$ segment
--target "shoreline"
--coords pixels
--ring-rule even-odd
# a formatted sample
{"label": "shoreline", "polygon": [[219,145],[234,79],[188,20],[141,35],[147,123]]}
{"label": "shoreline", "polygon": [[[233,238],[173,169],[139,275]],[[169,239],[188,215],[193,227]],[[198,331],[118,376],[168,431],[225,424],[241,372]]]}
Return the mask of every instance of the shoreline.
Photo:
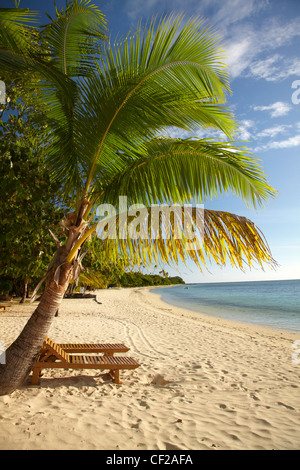
{"label": "shoreline", "polygon": [[[199,305],[199,311],[188,305],[185,307],[176,304],[171,301],[165,300],[162,299],[162,295],[157,292],[148,292],[158,296],[159,294],[161,302],[171,307],[177,308],[187,312],[206,317],[213,318],[224,321],[232,322],[233,326],[235,323],[237,324],[253,326],[255,328],[259,328],[272,330],[274,333],[278,332],[291,334],[300,336],[300,330],[295,329],[281,326],[273,326],[269,324],[263,320],[259,322],[254,320],[248,322],[247,319],[232,319],[225,315],[219,315],[218,312],[223,306],[219,304],[213,304],[208,307],[212,310],[211,314],[209,311],[201,311],[201,305]],[[171,286],[160,286],[158,287],[153,287],[150,288],[152,291],[158,288],[173,287]],[[204,310],[207,307],[203,306]],[[233,307],[237,309],[240,307]]]}
{"label": "shoreline", "polygon": [[163,310],[168,310],[176,315],[183,316],[202,322],[217,326],[221,325],[225,327],[232,328],[237,330],[241,329],[246,332],[258,333],[268,335],[273,335],[277,337],[284,337],[289,341],[294,341],[300,338],[300,333],[290,331],[278,328],[273,328],[266,325],[260,325],[252,323],[248,323],[241,320],[234,320],[225,318],[221,316],[216,316],[201,312],[197,312],[192,310],[174,305],[164,301],[159,293],[151,292],[152,288],[145,287],[139,289],[149,289],[149,294],[157,297],[155,301],[152,301],[157,307]]}
{"label": "shoreline", "polygon": [[[113,384],[104,371],[90,370],[46,370],[39,386],[25,385],[10,395],[0,397],[0,449],[64,449],[103,450],[223,450],[296,449],[300,448],[300,401],[299,390],[300,364],[293,364],[291,358],[293,341],[300,336],[291,333],[203,315],[172,306],[162,301],[159,294],[151,292],[152,287],[97,290],[97,299],[64,299],[58,317],[54,319],[49,332],[51,339],[58,342],[123,342],[131,349],[127,354],[139,361],[141,366],[133,371],[121,371],[122,386]],[[35,308],[34,304],[13,305],[0,315],[0,340],[9,345],[17,336]]]}

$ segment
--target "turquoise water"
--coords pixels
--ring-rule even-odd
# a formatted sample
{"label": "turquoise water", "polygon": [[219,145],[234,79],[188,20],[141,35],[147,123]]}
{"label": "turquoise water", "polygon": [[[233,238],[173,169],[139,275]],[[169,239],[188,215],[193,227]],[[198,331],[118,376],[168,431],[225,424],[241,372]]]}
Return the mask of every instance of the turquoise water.
{"label": "turquoise water", "polygon": [[161,295],[162,300],[172,305],[182,307],[193,311],[218,317],[286,330],[292,332],[300,333],[300,280],[285,280],[283,281],[267,281],[247,282],[213,283],[193,284],[154,289],[151,291]]}

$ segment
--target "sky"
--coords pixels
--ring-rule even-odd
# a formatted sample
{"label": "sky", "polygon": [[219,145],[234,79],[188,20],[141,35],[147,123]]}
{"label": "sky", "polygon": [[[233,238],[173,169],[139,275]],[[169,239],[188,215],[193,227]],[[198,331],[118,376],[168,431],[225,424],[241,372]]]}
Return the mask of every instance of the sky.
{"label": "sky", "polygon": [[[278,191],[277,197],[269,201],[264,209],[250,210],[237,196],[229,195],[205,202],[204,208],[223,210],[248,217],[258,226],[265,236],[279,266],[275,272],[269,268],[241,271],[229,267],[221,268],[214,265],[208,266],[209,272],[201,272],[191,264],[173,269],[167,269],[170,275],[181,275],[186,282],[218,282],[293,279],[300,278],[300,109],[300,0],[184,0],[92,0],[106,16],[111,39],[124,36],[130,31],[134,32],[139,21],[172,12],[183,13],[188,17],[200,16],[218,33],[222,45],[226,52],[226,62],[229,68],[232,93],[227,104],[232,108],[239,123],[239,130],[235,140],[243,141],[260,160],[271,186]],[[53,0],[21,0],[20,7],[41,11],[41,25],[45,20],[45,12],[54,15]],[[0,0],[0,7],[14,7],[14,0]],[[173,136],[185,137],[185,133],[172,128]],[[55,0],[59,8],[65,5],[65,0]],[[214,133],[204,135],[202,131],[194,136],[213,137]]]}

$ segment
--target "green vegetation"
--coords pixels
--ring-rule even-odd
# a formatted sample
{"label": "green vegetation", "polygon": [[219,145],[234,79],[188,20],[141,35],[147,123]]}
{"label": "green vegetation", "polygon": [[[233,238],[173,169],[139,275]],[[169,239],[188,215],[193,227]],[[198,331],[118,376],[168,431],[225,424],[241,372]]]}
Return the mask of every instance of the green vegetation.
{"label": "green vegetation", "polygon": [[[88,243],[86,254],[84,258],[84,269],[80,274],[77,286],[73,282],[69,287],[69,293],[82,287],[89,289],[101,289],[109,287],[125,287],[148,286],[154,286],[178,284],[184,284],[183,279],[179,276],[170,277],[165,270],[161,270],[158,274],[149,274],[143,273],[139,270],[137,271],[134,266],[126,266],[122,258],[111,260],[107,258],[101,249],[102,241],[94,235]],[[154,266],[155,270],[157,270],[157,266]]]}
{"label": "green vegetation", "polygon": [[119,284],[120,287],[130,287],[153,286],[158,286],[180,284],[186,284],[180,276],[164,277],[158,274],[145,274],[138,272],[136,273],[125,273],[121,276]]}
{"label": "green vegetation", "polygon": [[[29,289],[33,289],[43,275],[52,258],[55,245],[48,229],[55,231],[58,224],[64,215],[60,201],[57,196],[59,192],[59,186],[52,181],[44,161],[45,155],[43,143],[47,137],[47,125],[41,109],[37,104],[36,95],[38,91],[37,83],[32,80],[28,74],[12,75],[8,73],[4,75],[6,85],[7,103],[1,105],[0,118],[0,176],[1,180],[0,207],[0,218],[1,222],[0,233],[0,293],[21,296],[23,301]],[[35,132],[36,122],[39,122],[39,132]],[[28,85],[32,81],[31,87]]]}

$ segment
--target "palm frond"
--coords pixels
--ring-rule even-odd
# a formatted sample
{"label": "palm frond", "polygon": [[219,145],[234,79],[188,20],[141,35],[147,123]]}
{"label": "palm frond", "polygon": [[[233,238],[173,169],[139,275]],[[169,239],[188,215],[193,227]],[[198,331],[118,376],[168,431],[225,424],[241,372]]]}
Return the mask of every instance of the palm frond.
{"label": "palm frond", "polygon": [[56,17],[54,20],[48,15],[51,22],[42,29],[42,36],[48,45],[52,57],[57,67],[65,74],[70,77],[75,77],[87,75],[93,72],[95,56],[101,54],[102,50],[102,43],[105,38],[106,22],[105,17],[95,4],[91,4],[91,0],[74,0],[68,3],[65,10],[59,11],[56,7]]}
{"label": "palm frond", "polygon": [[[73,106],[75,85],[66,75],[56,68],[50,60],[45,43],[42,42],[37,28],[29,24],[37,21],[37,13],[26,9],[0,9],[0,60],[1,78],[5,80],[7,72],[12,77],[17,77],[21,74],[26,73],[28,78],[28,86],[30,89],[30,76],[34,82],[34,87],[40,87],[42,91],[42,107],[46,108],[48,103],[48,109],[53,115],[56,109],[60,108],[60,117],[62,117],[61,109],[62,103],[70,109]],[[51,119],[50,112],[48,117]],[[57,113],[55,117],[57,120]]]}
{"label": "palm frond", "polygon": [[117,200],[117,195],[126,195],[130,204],[140,202],[147,205],[158,202],[171,204],[187,202],[193,198],[203,203],[206,199],[215,197],[219,194],[231,192],[242,198],[247,204],[253,207],[260,206],[276,193],[268,184],[262,168],[258,161],[247,148],[242,147],[238,142],[217,142],[210,139],[162,139],[153,140],[135,147],[127,149],[127,153],[116,155],[115,159],[102,172],[99,176],[98,199],[115,204]]}
{"label": "palm frond", "polygon": [[[117,216],[117,233],[123,234],[117,238],[106,236],[103,231],[97,233],[103,240],[103,249],[109,257],[117,259],[121,255],[124,262],[139,266],[149,266],[153,264],[166,263],[171,266],[178,264],[179,259],[184,263],[191,259],[202,272],[213,261],[222,267],[229,264],[240,269],[258,267],[263,269],[265,264],[274,269],[277,265],[273,257],[264,235],[254,223],[248,219],[228,212],[208,210],[204,209],[199,216],[195,207],[191,212],[191,220],[194,224],[194,234],[191,238],[184,230],[184,207],[181,213],[183,231],[177,230],[174,218],[167,218],[161,222],[161,230],[159,238],[152,230],[153,224],[151,208],[146,208],[148,216],[143,218],[144,228],[139,227],[141,236],[131,237],[123,233],[124,228],[120,223]],[[128,217],[128,228],[133,221],[136,226],[135,217]],[[168,235],[163,237],[162,232]]]}
{"label": "palm frond", "polygon": [[89,270],[80,273],[79,278],[79,285],[86,285],[93,289],[101,289],[106,288],[106,284],[107,284],[105,277],[101,272],[92,270],[93,271]]}
{"label": "palm frond", "polygon": [[34,50],[34,48],[32,32],[34,28],[30,25],[38,22],[38,12],[25,9],[1,8],[0,11],[0,51],[13,51],[17,54],[23,54],[27,55]]}

